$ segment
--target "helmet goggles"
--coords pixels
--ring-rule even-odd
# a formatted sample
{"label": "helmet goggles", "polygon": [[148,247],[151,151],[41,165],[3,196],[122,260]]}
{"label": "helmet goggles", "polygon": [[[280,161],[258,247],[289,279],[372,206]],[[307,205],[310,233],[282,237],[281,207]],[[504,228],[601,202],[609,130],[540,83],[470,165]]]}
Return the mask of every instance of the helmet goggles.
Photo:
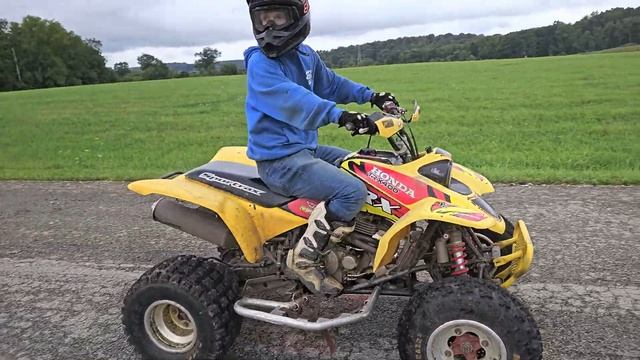
{"label": "helmet goggles", "polygon": [[298,19],[298,15],[294,8],[289,6],[264,6],[253,9],[251,16],[254,27],[257,31],[262,32],[270,28],[274,30],[281,30],[286,28],[295,23]]}

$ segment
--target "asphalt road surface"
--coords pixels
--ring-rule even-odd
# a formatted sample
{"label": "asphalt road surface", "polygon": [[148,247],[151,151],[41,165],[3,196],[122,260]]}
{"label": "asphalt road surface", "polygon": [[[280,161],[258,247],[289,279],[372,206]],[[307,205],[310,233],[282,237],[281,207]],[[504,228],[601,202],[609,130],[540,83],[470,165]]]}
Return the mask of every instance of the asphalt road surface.
{"label": "asphalt road surface", "polygon": [[[139,359],[132,348],[126,343],[120,323],[121,300],[128,287],[151,265],[177,254],[214,255],[212,246],[150,220],[150,206],[154,199],[140,197],[127,191],[124,183],[104,182],[78,183],[0,182],[0,359],[59,359],[63,360],[112,359]],[[530,307],[540,327],[544,341],[546,360],[594,359],[640,359],[640,209],[640,187],[499,186],[497,193],[490,198],[495,207],[513,219],[525,218],[537,246],[534,267],[512,290]],[[383,298],[378,303],[375,314],[367,321],[340,329],[336,333],[337,351],[332,355],[321,334],[301,332],[246,320],[229,359],[397,359],[396,340],[396,322],[406,300],[399,298]]]}

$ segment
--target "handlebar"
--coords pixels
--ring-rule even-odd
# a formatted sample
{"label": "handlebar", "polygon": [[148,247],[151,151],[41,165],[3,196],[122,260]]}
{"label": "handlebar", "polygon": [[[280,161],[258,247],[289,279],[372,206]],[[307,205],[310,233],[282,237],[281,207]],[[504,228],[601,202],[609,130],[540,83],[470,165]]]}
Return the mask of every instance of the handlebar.
{"label": "handlebar", "polygon": [[[411,133],[411,137],[403,128],[393,138],[389,138],[389,142],[393,148],[403,160],[405,162],[409,162],[418,157],[418,151],[416,142],[412,132]],[[410,123],[403,117],[408,111],[404,108],[400,107],[390,100],[383,105],[383,112],[387,114],[401,118],[406,124]]]}
{"label": "handlebar", "polygon": [[393,102],[392,101],[388,101],[383,104],[383,112],[396,116],[400,116],[404,115],[407,111],[406,109],[400,107]]}
{"label": "handlebar", "polygon": [[[419,155],[415,138],[410,128],[409,129],[410,134],[405,131],[405,129],[400,128],[400,130],[390,136],[386,135],[390,144],[399,157],[406,163],[416,159]],[[374,122],[386,117],[394,117],[402,120],[405,125],[408,125],[411,121],[410,119],[406,119],[407,110],[399,106],[392,101],[386,101],[382,107],[382,112],[377,112],[369,115],[369,119],[374,121]],[[359,133],[356,125],[352,123],[345,124],[345,129],[352,133],[352,136],[363,135],[367,135],[367,133]],[[420,107],[416,107],[418,112]],[[369,143],[370,145],[371,138],[370,137]]]}

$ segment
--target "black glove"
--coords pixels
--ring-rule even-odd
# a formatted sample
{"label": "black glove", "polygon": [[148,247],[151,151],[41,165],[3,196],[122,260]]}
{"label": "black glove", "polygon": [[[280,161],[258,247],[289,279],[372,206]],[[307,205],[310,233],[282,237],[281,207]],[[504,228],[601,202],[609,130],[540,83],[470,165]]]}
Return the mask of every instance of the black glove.
{"label": "black glove", "polygon": [[354,112],[344,111],[341,116],[339,120],[339,127],[345,127],[348,131],[352,131],[352,136],[358,135],[362,135],[366,134],[370,135],[374,135],[378,133],[378,129],[376,123],[366,114]]}
{"label": "black glove", "polygon": [[383,92],[381,93],[375,93],[372,97],[370,101],[373,107],[374,105],[378,107],[380,110],[384,110],[384,104],[388,102],[392,102],[393,103],[397,106],[399,106],[399,103],[395,97],[392,93]]}

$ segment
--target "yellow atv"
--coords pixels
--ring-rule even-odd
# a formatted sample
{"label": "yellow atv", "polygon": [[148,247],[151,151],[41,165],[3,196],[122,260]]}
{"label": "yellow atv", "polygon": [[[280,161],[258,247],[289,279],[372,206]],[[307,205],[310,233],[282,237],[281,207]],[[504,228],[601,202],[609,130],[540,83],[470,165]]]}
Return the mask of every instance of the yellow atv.
{"label": "yellow atv", "polygon": [[[148,271],[131,287],[124,301],[123,322],[130,341],[146,359],[219,359],[226,354],[239,332],[242,317],[309,331],[320,331],[361,321],[372,313],[380,295],[411,296],[398,325],[398,346],[401,359],[541,359],[542,343],[536,323],[524,305],[505,290],[530,269],[533,256],[533,246],[525,223],[519,220],[514,226],[491,207],[481,196],[495,191],[492,185],[484,176],[453,162],[451,154],[438,148],[419,151],[409,125],[421,117],[418,105],[412,115],[389,103],[383,112],[372,114],[381,136],[389,140],[393,151],[365,149],[350,155],[342,161],[342,169],[365,183],[369,191],[367,203],[356,219],[355,231],[339,242],[330,244],[322,256],[325,272],[343,283],[345,294],[364,294],[367,298],[360,310],[331,318],[306,319],[301,314],[310,301],[306,289],[286,266],[286,257],[304,232],[308,218],[319,201],[312,199],[294,199],[272,192],[259,178],[255,163],[245,156],[246,148],[230,147],[221,149],[209,163],[186,173],[174,173],[163,179],[133,182],[128,187],[137,194],[162,196],[153,206],[153,219],[210,242],[219,249],[219,258],[204,258],[186,255],[166,260]],[[272,301],[277,291],[284,287],[288,301]],[[260,290],[264,296],[248,296]]]}

